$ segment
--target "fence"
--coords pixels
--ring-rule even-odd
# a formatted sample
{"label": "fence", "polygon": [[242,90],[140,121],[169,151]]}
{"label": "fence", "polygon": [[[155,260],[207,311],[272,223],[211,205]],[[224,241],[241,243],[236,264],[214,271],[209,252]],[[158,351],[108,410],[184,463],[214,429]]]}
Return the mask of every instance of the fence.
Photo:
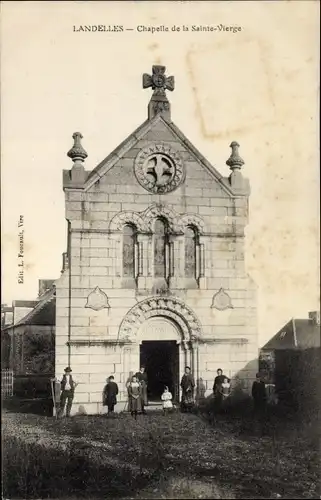
{"label": "fence", "polygon": [[8,369],[5,369],[1,370],[1,391],[2,397],[11,397],[13,394],[13,371]]}

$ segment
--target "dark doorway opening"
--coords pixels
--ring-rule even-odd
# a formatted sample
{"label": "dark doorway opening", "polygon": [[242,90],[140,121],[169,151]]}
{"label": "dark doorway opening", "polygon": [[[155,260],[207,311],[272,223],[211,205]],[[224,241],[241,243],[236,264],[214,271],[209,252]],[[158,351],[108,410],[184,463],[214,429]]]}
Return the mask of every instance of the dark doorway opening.
{"label": "dark doorway opening", "polygon": [[143,341],[140,347],[140,364],[145,366],[148,378],[148,397],[149,401],[160,401],[164,388],[167,385],[173,396],[173,401],[178,401],[179,393],[179,347],[176,341]]}

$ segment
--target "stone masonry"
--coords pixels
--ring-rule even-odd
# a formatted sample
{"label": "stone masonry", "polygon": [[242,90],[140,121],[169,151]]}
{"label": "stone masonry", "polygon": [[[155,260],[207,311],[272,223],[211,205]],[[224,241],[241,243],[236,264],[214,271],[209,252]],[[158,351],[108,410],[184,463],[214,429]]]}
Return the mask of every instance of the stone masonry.
{"label": "stone masonry", "polygon": [[[81,143],[81,133],[74,133],[74,145],[67,155],[74,161],[71,170],[62,171],[68,226],[68,243],[62,275],[56,283],[56,375],[62,374],[65,367],[69,364],[80,384],[77,388],[72,412],[82,409],[89,413],[102,412],[102,391],[106,378],[113,373],[120,389],[118,410],[124,409],[127,398],[126,382],[130,373],[139,370],[141,342],[148,340],[175,340],[179,347],[179,379],[188,363],[196,379],[203,378],[207,396],[211,393],[216,370],[220,368],[247,392],[257,369],[257,328],[256,287],[245,271],[244,254],[244,229],[248,221],[249,184],[241,172],[244,163],[238,152],[239,144],[231,143],[231,155],[227,162],[232,172],[226,179],[199,153],[172,121],[166,90],[174,90],[174,77],[165,77],[165,67],[154,65],[152,75],[143,75],[143,88],[151,87],[153,92],[148,108],[148,119],[93,170],[86,171],[84,165],[87,154]],[[133,254],[132,276],[125,267],[124,226],[136,228]],[[155,224],[157,220],[165,224],[167,233],[164,254],[164,274],[159,272]],[[187,255],[185,250],[188,227],[195,231],[195,252],[191,254],[193,272],[186,272]]]}

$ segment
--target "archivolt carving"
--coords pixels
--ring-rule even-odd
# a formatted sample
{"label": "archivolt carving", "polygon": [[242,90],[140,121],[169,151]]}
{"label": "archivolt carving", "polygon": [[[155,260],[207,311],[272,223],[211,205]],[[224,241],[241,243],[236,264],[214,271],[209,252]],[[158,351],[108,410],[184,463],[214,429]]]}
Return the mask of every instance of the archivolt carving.
{"label": "archivolt carving", "polygon": [[142,212],[139,213],[132,211],[121,212],[115,215],[110,222],[109,229],[112,231],[121,231],[125,224],[134,224],[137,228],[139,232],[153,232],[153,227],[155,219],[159,217],[164,217],[168,222],[170,231],[179,234],[183,234],[187,226],[195,226],[202,235],[206,230],[204,220],[196,214],[188,213],[181,216],[172,209],[162,204],[154,204]]}
{"label": "archivolt carving", "polygon": [[205,224],[203,220],[200,216],[191,213],[187,213],[187,214],[182,215],[179,220],[179,224],[183,232],[186,226],[194,226],[198,229],[199,233],[199,234],[203,234],[205,231]]}
{"label": "archivolt carving", "polygon": [[183,341],[191,341],[202,336],[202,328],[199,320],[191,308],[186,305],[183,301],[173,297],[151,297],[135,305],[125,316],[120,326],[119,333],[119,341],[126,339],[132,339],[136,337],[138,330],[143,322],[152,317],[157,316],[162,316],[173,319],[180,327],[182,331]]}
{"label": "archivolt carving", "polygon": [[175,211],[164,205],[160,204],[154,204],[143,212],[141,214],[142,219],[148,227],[149,231],[153,231],[153,226],[154,220],[158,217],[164,217],[168,221],[170,230],[176,233],[180,233],[182,230],[179,223],[179,215]]}
{"label": "archivolt carving", "polygon": [[134,224],[140,232],[145,232],[148,230],[144,221],[141,216],[137,212],[131,211],[124,211],[126,212],[121,212],[115,215],[110,222],[109,229],[113,231],[118,231],[122,230],[122,229],[125,224]]}

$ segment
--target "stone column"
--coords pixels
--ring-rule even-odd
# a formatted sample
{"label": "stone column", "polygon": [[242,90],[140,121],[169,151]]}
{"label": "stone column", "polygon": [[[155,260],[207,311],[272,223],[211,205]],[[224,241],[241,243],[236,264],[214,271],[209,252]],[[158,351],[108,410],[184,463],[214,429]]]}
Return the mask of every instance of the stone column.
{"label": "stone column", "polygon": [[191,349],[192,365],[193,375],[195,379],[195,381],[199,378],[199,374],[198,357],[198,345],[197,341],[193,341],[191,345]]}
{"label": "stone column", "polygon": [[146,288],[146,279],[148,275],[148,245],[149,239],[148,235],[142,234],[137,235],[137,253],[136,262],[137,267],[136,272],[138,287],[138,289]]}
{"label": "stone column", "polygon": [[199,239],[198,252],[199,273],[198,274],[199,284],[199,288],[201,288],[201,289],[206,287],[206,282],[205,277],[207,266],[206,267],[205,256],[205,239],[202,235]]}
{"label": "stone column", "polygon": [[130,348],[126,347],[124,347],[123,352],[123,383],[122,392],[121,390],[122,396],[120,397],[126,401],[127,401],[127,392],[126,383],[129,376],[130,368]]}
{"label": "stone column", "polygon": [[188,341],[184,340],[185,358],[185,366],[187,366],[191,367],[191,352],[190,347]]}
{"label": "stone column", "polygon": [[172,252],[173,264],[172,266],[173,272],[170,279],[171,288],[183,288],[184,286],[184,236],[174,236],[171,241],[172,247]]}
{"label": "stone column", "polygon": [[196,352],[195,347],[195,345],[192,341],[191,346],[191,367],[194,378],[196,378],[196,360],[195,356]]}
{"label": "stone column", "polygon": [[152,288],[154,271],[154,261],[153,244],[152,235],[144,235],[145,240],[144,241],[144,249],[146,250],[144,258],[144,263],[146,271],[146,286],[147,290]]}
{"label": "stone column", "polygon": [[122,236],[119,234],[111,234],[110,237],[112,244],[111,243],[112,256],[114,264],[115,276],[117,277],[121,277],[122,275],[122,254],[123,256],[122,249]]}
{"label": "stone column", "polygon": [[179,344],[179,401],[181,401],[182,391],[180,384],[181,382],[182,376],[183,376],[186,363],[186,355],[185,344],[184,346],[183,342],[178,342]]}

